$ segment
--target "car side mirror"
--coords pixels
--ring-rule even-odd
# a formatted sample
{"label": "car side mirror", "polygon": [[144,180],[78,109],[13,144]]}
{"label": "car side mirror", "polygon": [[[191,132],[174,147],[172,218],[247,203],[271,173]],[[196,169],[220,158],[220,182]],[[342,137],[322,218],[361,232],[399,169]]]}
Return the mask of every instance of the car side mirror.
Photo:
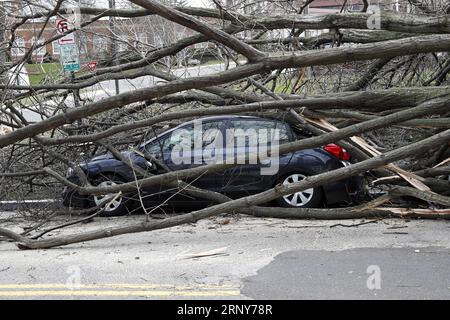
{"label": "car side mirror", "polygon": [[158,169],[158,167],[155,162],[150,159],[146,157],[146,163],[145,161],[147,169],[147,170],[151,172],[156,172]]}

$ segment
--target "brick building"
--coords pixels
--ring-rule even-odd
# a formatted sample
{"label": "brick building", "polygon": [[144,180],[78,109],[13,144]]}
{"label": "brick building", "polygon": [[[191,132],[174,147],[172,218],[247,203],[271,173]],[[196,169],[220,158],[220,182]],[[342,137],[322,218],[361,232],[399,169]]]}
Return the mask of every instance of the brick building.
{"label": "brick building", "polygon": [[[112,31],[110,19],[106,17],[98,20],[86,26],[75,32],[76,41],[78,45],[81,60],[84,61],[95,59],[102,59],[110,56],[112,40],[115,45],[115,51],[119,53],[127,51],[142,52],[148,51],[152,48],[172,42],[192,34],[192,30],[176,24],[156,16],[148,16],[150,17],[126,18],[114,18],[114,26]],[[11,60],[18,60],[36,43],[42,44],[57,35],[56,24],[58,18],[52,17],[45,26],[44,30],[38,40],[38,37],[44,25],[45,18],[30,20],[15,30],[15,40],[11,49]],[[32,61],[39,62],[46,58],[50,58],[58,61],[60,48],[58,41],[54,41],[34,51],[31,58]],[[83,15],[81,18],[82,22],[89,20],[93,17]],[[9,21],[9,25],[13,25],[16,21]],[[9,38],[11,34],[6,33]],[[20,8],[16,11],[20,13]]]}

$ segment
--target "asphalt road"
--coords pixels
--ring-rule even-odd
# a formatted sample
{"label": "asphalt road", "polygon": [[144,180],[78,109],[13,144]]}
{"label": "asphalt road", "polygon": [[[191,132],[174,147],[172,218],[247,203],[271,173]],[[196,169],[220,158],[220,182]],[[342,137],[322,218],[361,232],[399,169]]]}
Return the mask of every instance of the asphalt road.
{"label": "asphalt road", "polygon": [[246,296],[257,299],[420,299],[450,299],[450,249],[429,247],[420,249],[407,248],[363,248],[333,252],[296,250],[283,253],[275,257],[274,261],[258,271],[257,275],[244,279],[244,286],[241,292]]}
{"label": "asphalt road", "polygon": [[[450,298],[450,222],[438,221],[388,219],[359,226],[350,226],[362,220],[332,221],[299,221],[234,217],[210,219],[193,224],[145,233],[126,235],[46,250],[20,251],[10,242],[0,241],[0,299],[205,299],[304,299],[378,299],[382,298],[409,299]],[[66,230],[54,231],[51,235],[60,235],[131,223],[143,218],[142,216],[102,219]],[[19,220],[5,221],[6,214],[0,214],[0,226],[18,231],[31,224]],[[61,218],[56,224],[66,221]]]}
{"label": "asphalt road", "polygon": [[[172,74],[178,77],[183,78],[193,77],[211,74],[225,70],[225,65],[221,63],[218,64],[204,65],[176,68],[172,70]],[[119,80],[119,89],[120,93],[153,86],[165,82],[164,80],[150,76],[145,76],[132,79]],[[93,98],[91,99],[97,100],[111,95],[115,95],[115,82],[112,80],[108,80],[95,85],[84,91],[83,96]],[[234,67],[234,64],[229,64],[233,67]]]}
{"label": "asphalt road", "polygon": [[[81,99],[88,101],[98,101],[108,97],[116,95],[115,80],[108,80],[80,90]],[[181,78],[194,77],[216,73],[225,70],[225,65],[220,63],[218,64],[193,66],[177,68],[172,70],[172,74]],[[122,93],[153,86],[165,82],[164,80],[150,76],[145,76],[132,79],[119,80],[119,92]],[[23,114],[27,121],[34,122],[42,120],[40,115],[38,113],[28,110],[23,110]],[[73,95],[69,95],[66,99],[65,102],[68,107],[73,107],[74,105]],[[52,101],[48,101],[47,104],[56,106],[58,104]],[[231,68],[235,66],[234,62],[229,64]],[[34,107],[41,109],[39,104]]]}

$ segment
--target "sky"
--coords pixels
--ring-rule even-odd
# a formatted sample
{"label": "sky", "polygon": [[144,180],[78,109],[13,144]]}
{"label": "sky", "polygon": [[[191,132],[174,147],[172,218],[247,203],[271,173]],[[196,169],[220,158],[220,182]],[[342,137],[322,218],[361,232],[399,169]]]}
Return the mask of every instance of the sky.
{"label": "sky", "polygon": [[190,5],[191,6],[200,7],[204,7],[207,2],[208,1],[202,0],[187,0]]}
{"label": "sky", "polygon": [[[207,7],[211,5],[211,0],[186,0],[186,1],[190,6],[201,7]],[[100,7],[107,7],[108,5],[108,0],[97,0],[95,4],[95,6]],[[119,4],[122,2],[129,2],[125,0],[116,0],[116,3]],[[0,0],[0,2],[3,1],[8,1],[6,0]]]}
{"label": "sky", "polygon": [[[190,6],[201,7],[210,6],[211,1],[209,0],[186,0],[186,1]],[[103,1],[97,1],[97,3],[101,2]],[[105,1],[107,4],[107,0],[102,0]]]}

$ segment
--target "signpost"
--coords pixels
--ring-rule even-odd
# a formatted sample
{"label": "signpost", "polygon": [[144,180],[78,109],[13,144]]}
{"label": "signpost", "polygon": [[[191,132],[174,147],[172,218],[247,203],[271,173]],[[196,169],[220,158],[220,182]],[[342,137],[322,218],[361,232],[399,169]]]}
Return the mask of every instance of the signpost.
{"label": "signpost", "polygon": [[[57,40],[60,45],[60,61],[65,71],[74,72],[80,70],[80,64],[79,53],[78,48],[75,42],[75,36],[74,31]],[[65,19],[56,19],[56,29],[58,34],[64,34],[71,29],[70,23]]]}
{"label": "signpost", "polygon": [[[81,69],[78,47],[75,40],[75,33],[73,32],[63,35],[72,29],[74,29],[73,25],[73,21],[77,20],[75,15],[74,19],[69,22],[68,19],[56,19],[56,29],[57,33],[64,36],[57,40],[60,46],[60,62],[62,66],[64,71],[70,72],[70,80],[73,84],[75,77],[75,72]],[[80,101],[79,90],[75,89],[72,90],[74,99],[74,105],[76,108],[79,107]]]}

